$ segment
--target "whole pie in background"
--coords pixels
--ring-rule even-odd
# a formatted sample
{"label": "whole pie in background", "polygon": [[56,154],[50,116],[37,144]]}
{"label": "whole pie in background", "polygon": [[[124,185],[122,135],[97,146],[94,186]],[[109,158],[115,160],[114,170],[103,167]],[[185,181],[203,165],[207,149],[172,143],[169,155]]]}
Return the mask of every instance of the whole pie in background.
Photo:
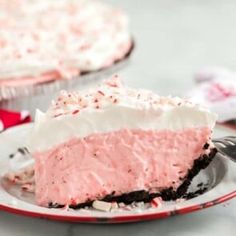
{"label": "whole pie in background", "polygon": [[122,11],[97,1],[65,0],[43,0],[39,1],[33,0],[0,0],[0,87],[15,87],[43,83],[60,79],[69,79],[78,76],[82,74],[100,70],[111,66],[116,62],[121,60],[127,56],[132,48],[132,41],[128,26],[127,17]]}

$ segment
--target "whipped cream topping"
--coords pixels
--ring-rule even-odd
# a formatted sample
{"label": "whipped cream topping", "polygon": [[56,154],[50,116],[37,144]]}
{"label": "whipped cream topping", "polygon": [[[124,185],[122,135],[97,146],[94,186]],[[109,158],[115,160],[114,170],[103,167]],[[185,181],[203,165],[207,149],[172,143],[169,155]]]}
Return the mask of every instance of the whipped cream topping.
{"label": "whipped cream topping", "polygon": [[45,0],[0,0],[0,83],[7,79],[38,76],[48,72],[53,73],[58,77],[67,78],[77,75],[82,71],[91,71],[103,68],[109,66],[115,61],[121,59],[129,50],[131,46],[131,37],[128,28],[128,23],[126,15],[120,10],[97,1],[83,0],[59,0],[55,1]]}
{"label": "whipped cream topping", "polygon": [[162,130],[181,130],[185,128],[202,127],[207,127],[212,129],[215,123],[216,116],[208,110],[183,99],[167,97],[161,97],[151,91],[140,89],[134,89],[123,87],[118,77],[115,76],[111,79],[106,81],[99,87],[80,92],[67,93],[63,90],[57,100],[53,102],[51,106],[45,114],[37,110],[35,124],[31,136],[29,147],[31,151],[40,151],[47,150],[55,145],[60,144],[74,137],[80,137],[82,138],[95,133],[100,133],[111,132],[123,129]]}
{"label": "whipped cream topping", "polygon": [[103,109],[108,109],[111,107],[117,107],[119,106],[131,108],[146,109],[152,108],[153,109],[157,109],[161,106],[170,107],[177,106],[185,104],[192,106],[193,104],[189,103],[189,101],[181,99],[177,97],[173,98],[169,97],[161,97],[151,91],[143,89],[134,89],[123,86],[120,78],[116,74],[109,79],[110,80],[105,81],[100,85],[98,87],[89,89],[84,91],[77,92],[73,92],[61,91],[56,101],[53,101],[51,106],[46,113],[48,117],[57,117],[63,115],[74,115],[78,113],[82,113],[89,110],[94,111],[100,111]]}

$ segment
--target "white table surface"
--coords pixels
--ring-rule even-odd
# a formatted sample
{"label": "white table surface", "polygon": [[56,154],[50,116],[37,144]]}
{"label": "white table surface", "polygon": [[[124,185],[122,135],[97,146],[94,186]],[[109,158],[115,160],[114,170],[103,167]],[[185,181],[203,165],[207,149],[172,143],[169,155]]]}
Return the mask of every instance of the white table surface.
{"label": "white table surface", "polygon": [[[128,84],[137,87],[143,87],[155,90],[161,94],[182,94],[193,86],[193,73],[199,68],[206,65],[218,65],[236,69],[236,30],[235,26],[236,20],[236,1],[232,0],[151,0],[146,1],[128,0],[108,0],[116,5],[125,9],[130,15],[132,28],[136,42],[136,48],[129,66],[120,73]],[[230,236],[236,235],[236,198],[224,204],[186,215],[176,216],[166,219],[147,222],[113,225],[72,224],[32,218],[14,215],[0,211],[0,236],[8,236],[13,235],[17,236],[38,235],[62,236],[85,235],[128,235],[132,236],[144,235],[148,236],[155,235],[193,236],[198,235]]]}

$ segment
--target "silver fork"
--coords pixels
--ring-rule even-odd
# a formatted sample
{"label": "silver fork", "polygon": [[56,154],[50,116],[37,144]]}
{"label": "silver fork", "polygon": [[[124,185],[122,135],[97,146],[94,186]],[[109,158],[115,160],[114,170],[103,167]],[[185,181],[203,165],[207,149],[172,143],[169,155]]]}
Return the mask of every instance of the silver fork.
{"label": "silver fork", "polygon": [[226,136],[221,138],[215,139],[213,141],[217,149],[219,154],[227,158],[228,158],[233,161],[236,162],[236,136]]}

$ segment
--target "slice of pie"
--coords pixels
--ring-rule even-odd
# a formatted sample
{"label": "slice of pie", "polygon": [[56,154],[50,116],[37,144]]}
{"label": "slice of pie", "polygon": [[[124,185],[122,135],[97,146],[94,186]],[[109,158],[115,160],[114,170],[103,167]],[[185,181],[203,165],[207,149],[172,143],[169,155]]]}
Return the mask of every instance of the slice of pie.
{"label": "slice of pie", "polygon": [[141,89],[132,89],[123,86],[116,75],[96,88],[81,92],[62,92],[46,113],[37,111],[35,124],[32,131],[30,149],[35,159],[36,200],[39,205],[53,207],[68,205],[73,208],[77,208],[91,204],[94,200],[113,201],[128,203],[135,201],[142,201],[147,202],[158,196],[166,200],[174,200],[184,195],[193,178],[199,171],[207,166],[213,158],[216,152],[214,145],[211,141],[212,130],[215,124],[216,116],[208,110],[185,100],[175,97],[161,97],[150,91]]}

